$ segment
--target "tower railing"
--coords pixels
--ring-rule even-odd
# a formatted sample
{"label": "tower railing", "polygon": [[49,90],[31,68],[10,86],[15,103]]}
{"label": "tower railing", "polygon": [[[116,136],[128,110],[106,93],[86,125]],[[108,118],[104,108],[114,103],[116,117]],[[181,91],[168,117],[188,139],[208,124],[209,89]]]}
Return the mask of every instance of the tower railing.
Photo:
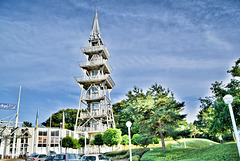
{"label": "tower railing", "polygon": [[86,95],[82,98],[84,99],[95,99],[104,97],[105,95],[101,93],[97,94]]}
{"label": "tower railing", "polygon": [[95,81],[102,80],[106,79],[111,85],[113,88],[115,85],[115,84],[111,77],[112,76],[106,75],[99,75],[95,76],[87,76],[75,77],[75,79],[77,82],[88,81]]}
{"label": "tower railing", "polygon": [[105,57],[108,58],[110,57],[110,55],[106,46],[102,45],[100,46],[93,46],[85,47],[82,49],[83,53],[89,53],[101,51],[104,51]]}
{"label": "tower railing", "polygon": [[88,113],[90,112],[81,112],[80,115],[81,118],[97,117],[102,117],[106,115],[106,112],[96,111],[92,112]]}
{"label": "tower railing", "polygon": [[81,67],[91,65],[98,65],[105,64],[105,65],[109,72],[110,74],[112,72],[112,68],[110,64],[108,64],[110,63],[105,60],[99,59],[100,60],[92,61],[88,61],[80,62],[79,65]]}
{"label": "tower railing", "polygon": [[83,127],[85,126],[81,127],[77,127],[77,130],[80,131],[88,131],[88,133],[95,132],[103,132],[107,130],[107,126],[105,125],[96,125],[98,126],[88,127]]}

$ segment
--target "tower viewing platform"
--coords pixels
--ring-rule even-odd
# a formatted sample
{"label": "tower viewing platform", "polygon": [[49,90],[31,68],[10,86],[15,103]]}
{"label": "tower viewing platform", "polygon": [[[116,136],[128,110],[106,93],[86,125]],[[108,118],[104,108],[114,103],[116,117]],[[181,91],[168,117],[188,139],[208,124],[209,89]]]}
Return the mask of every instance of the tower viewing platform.
{"label": "tower viewing platform", "polygon": [[105,132],[108,128],[115,128],[115,124],[114,119],[112,107],[110,95],[111,90],[114,88],[115,84],[113,80],[110,75],[112,71],[112,68],[108,61],[110,56],[109,52],[107,48],[103,43],[101,37],[100,28],[98,20],[98,15],[96,10],[92,28],[90,35],[89,42],[89,46],[82,48],[82,51],[85,56],[87,60],[79,63],[80,68],[83,70],[83,76],[75,77],[75,79],[81,88],[81,93],[80,97],[78,110],[75,127],[75,131],[78,133],[82,133],[87,132],[92,139],[96,133],[101,133]]}

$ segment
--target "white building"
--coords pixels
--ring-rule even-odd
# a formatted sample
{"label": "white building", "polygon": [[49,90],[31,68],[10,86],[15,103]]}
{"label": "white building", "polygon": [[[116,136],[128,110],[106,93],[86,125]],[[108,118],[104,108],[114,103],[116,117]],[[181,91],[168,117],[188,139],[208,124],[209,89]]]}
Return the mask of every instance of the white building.
{"label": "white building", "polygon": [[[11,157],[13,153],[13,137],[15,132],[17,136],[15,144],[14,156],[18,157],[21,155],[31,154],[34,153],[45,154],[49,154],[51,150],[57,153],[66,152],[65,148],[61,148],[61,144],[60,140],[66,136],[70,136],[76,139],[79,139],[80,135],[75,133],[75,132],[67,129],[51,128],[39,128],[35,131],[35,127],[29,128],[23,127],[19,127],[16,129],[13,127],[0,127],[0,153],[1,159],[4,155],[5,157],[7,156]],[[75,149],[68,149],[67,151],[73,153],[77,153],[79,152]]]}

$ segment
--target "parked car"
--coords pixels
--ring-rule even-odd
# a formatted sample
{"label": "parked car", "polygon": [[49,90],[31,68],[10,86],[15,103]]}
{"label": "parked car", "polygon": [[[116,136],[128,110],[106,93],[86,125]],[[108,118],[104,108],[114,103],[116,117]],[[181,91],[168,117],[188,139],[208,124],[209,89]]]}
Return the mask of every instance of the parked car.
{"label": "parked car", "polygon": [[81,159],[81,157],[80,156],[76,154],[71,154],[68,153],[64,154],[58,154],[54,157],[54,161],[80,161]]}
{"label": "parked car", "polygon": [[90,155],[86,155],[82,156],[82,160],[80,161],[111,161],[111,159],[102,154],[88,154]]}
{"label": "parked car", "polygon": [[55,156],[49,156],[44,160],[47,161],[53,161]]}
{"label": "parked car", "polygon": [[47,157],[47,155],[43,154],[33,154],[29,156],[29,158],[28,156],[26,160],[29,161],[45,161],[45,160]]}

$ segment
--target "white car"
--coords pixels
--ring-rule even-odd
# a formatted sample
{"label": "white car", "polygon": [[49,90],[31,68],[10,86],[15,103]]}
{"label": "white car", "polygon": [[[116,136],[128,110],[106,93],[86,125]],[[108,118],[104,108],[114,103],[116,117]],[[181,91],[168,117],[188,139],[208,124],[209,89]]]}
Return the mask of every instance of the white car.
{"label": "white car", "polygon": [[88,154],[90,155],[86,155],[82,156],[82,157],[81,161],[111,161],[110,158],[109,158],[102,154]]}
{"label": "white car", "polygon": [[43,154],[33,154],[31,155],[25,160],[30,161],[45,161],[45,160],[47,157],[47,155]]}

